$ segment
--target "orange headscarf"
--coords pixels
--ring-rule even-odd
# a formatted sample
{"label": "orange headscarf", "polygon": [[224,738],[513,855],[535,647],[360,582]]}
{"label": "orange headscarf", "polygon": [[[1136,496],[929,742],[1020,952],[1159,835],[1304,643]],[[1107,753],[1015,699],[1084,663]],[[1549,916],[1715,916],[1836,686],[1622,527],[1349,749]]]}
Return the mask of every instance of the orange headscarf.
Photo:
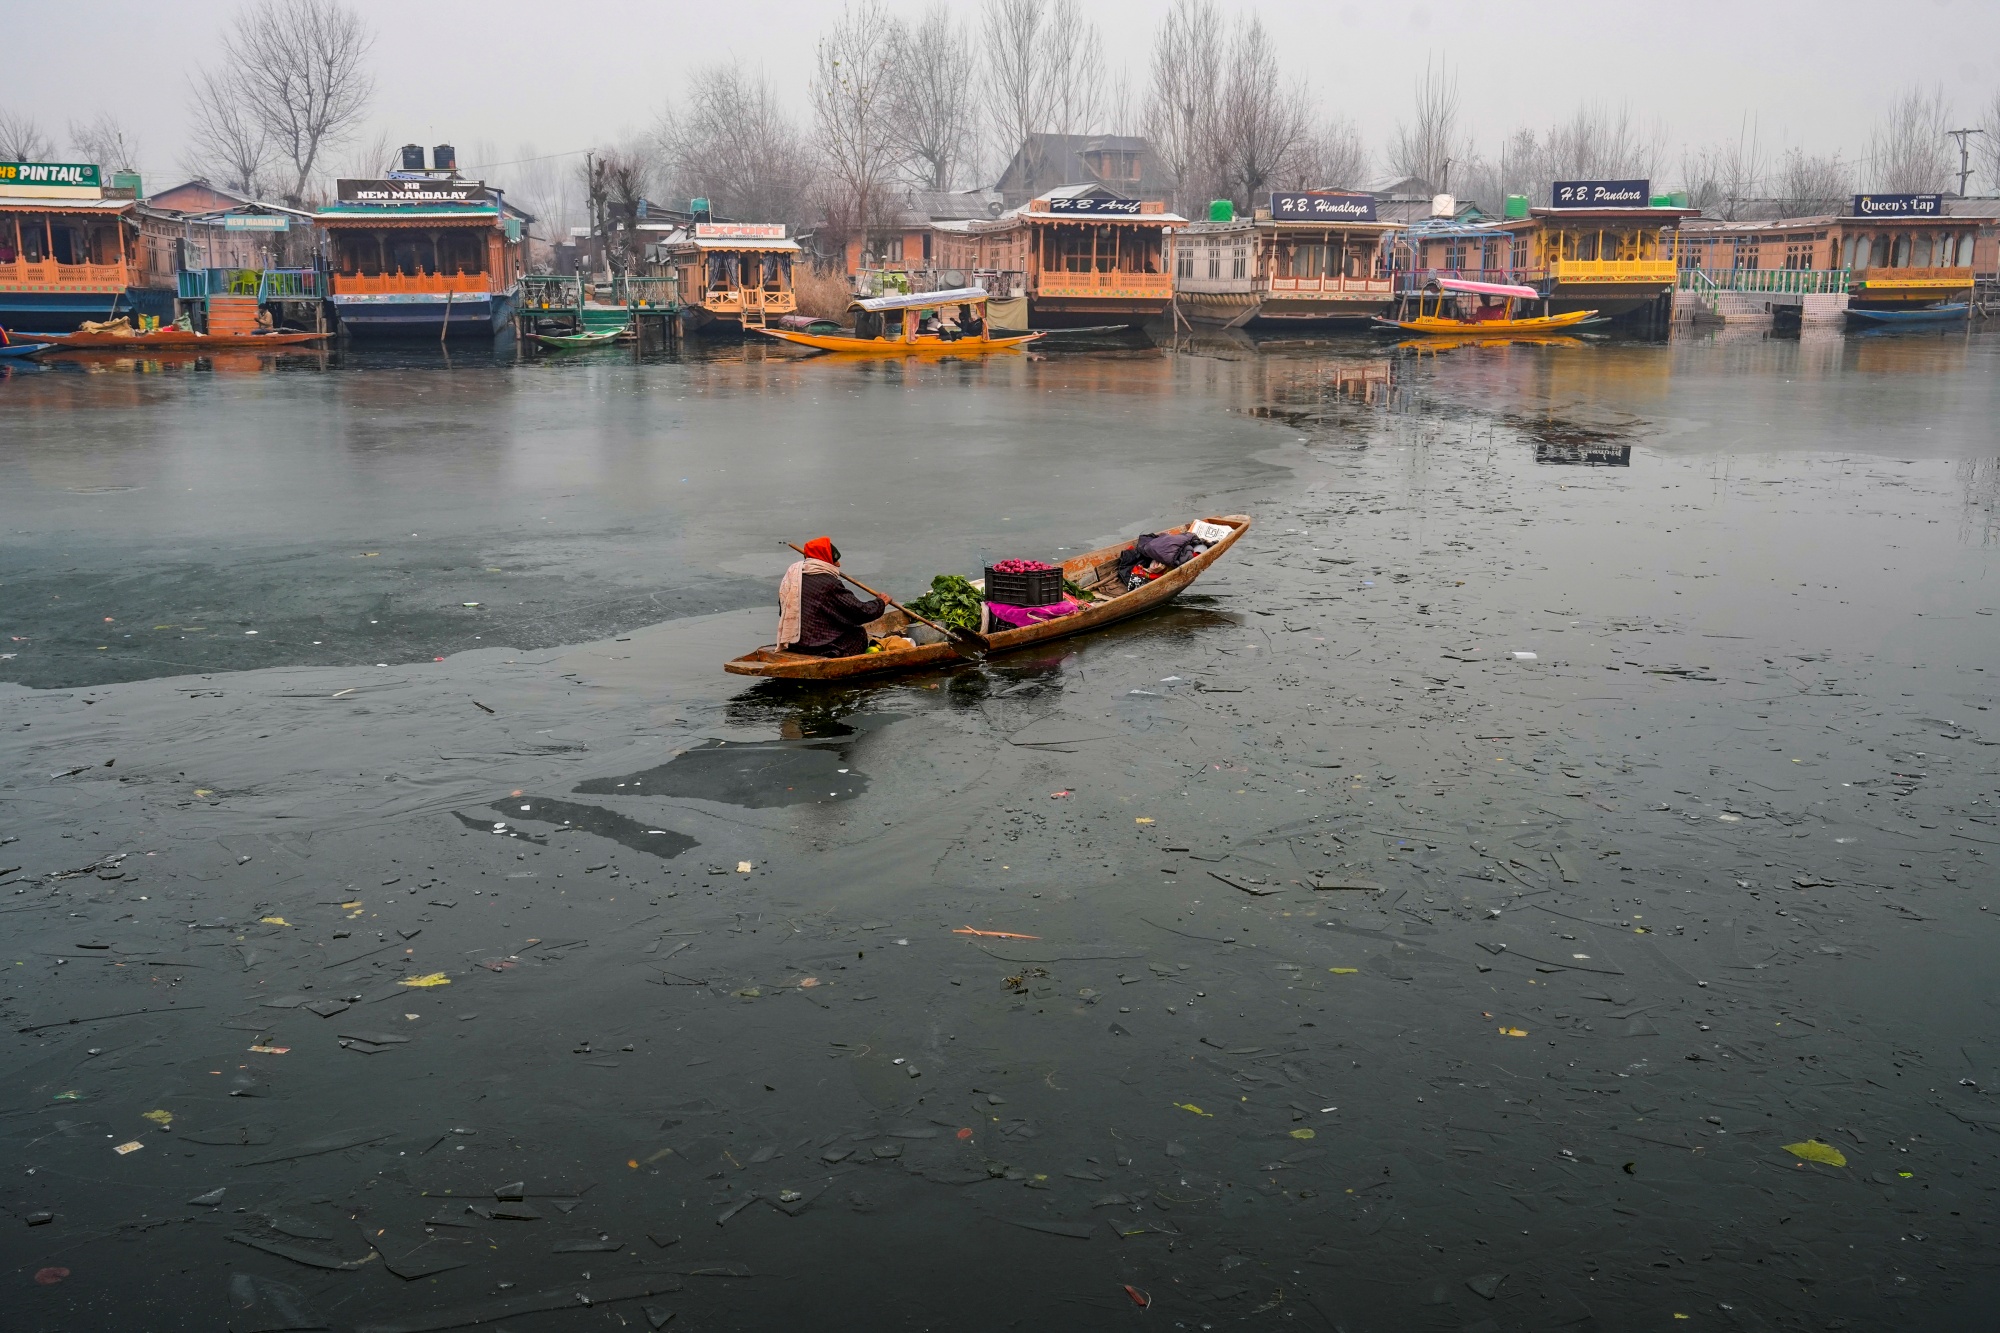
{"label": "orange headscarf", "polygon": [[820,536],[806,542],[802,548],[804,555],[809,559],[821,561],[830,564],[836,563],[836,552],[830,537]]}

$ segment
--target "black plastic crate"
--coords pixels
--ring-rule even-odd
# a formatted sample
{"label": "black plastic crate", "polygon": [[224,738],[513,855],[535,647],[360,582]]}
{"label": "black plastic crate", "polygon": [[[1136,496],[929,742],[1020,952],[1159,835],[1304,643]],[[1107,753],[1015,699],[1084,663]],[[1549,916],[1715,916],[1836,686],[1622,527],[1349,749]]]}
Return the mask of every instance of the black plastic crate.
{"label": "black plastic crate", "polygon": [[1014,573],[1000,572],[990,566],[985,568],[985,596],[987,600],[1018,606],[1043,606],[1062,601],[1065,597],[1062,569]]}

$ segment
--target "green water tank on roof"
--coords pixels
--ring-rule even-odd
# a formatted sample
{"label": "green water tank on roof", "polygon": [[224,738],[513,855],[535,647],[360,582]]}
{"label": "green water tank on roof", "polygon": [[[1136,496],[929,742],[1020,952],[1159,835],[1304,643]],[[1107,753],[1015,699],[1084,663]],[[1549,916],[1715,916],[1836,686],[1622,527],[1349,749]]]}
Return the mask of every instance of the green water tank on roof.
{"label": "green water tank on roof", "polygon": [[1234,206],[1231,200],[1224,199],[1211,201],[1208,210],[1208,220],[1212,222],[1230,222],[1234,220]]}
{"label": "green water tank on roof", "polygon": [[1527,195],[1511,194],[1506,197],[1504,212],[1505,218],[1510,219],[1526,218],[1529,214],[1529,203]]}

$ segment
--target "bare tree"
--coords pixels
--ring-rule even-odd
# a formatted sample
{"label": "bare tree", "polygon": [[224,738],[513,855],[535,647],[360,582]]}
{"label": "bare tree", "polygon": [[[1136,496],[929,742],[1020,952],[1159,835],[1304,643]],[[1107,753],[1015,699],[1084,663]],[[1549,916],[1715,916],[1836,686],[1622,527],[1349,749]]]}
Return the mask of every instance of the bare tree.
{"label": "bare tree", "polygon": [[559,243],[567,239],[575,214],[575,198],[571,184],[560,164],[565,154],[541,155],[534,143],[523,143],[516,149],[517,167],[513,179],[527,209],[535,215],[538,234],[552,243]]}
{"label": "bare tree", "polygon": [[1336,118],[1326,122],[1306,136],[1294,155],[1290,175],[1294,188],[1359,189],[1366,183],[1370,168],[1370,154],[1359,129],[1350,119]]}
{"label": "bare tree", "polygon": [[137,170],[140,158],[139,146],[135,138],[112,112],[106,110],[87,123],[69,122],[68,131],[72,149],[82,160],[96,163],[108,171]]}
{"label": "bare tree", "polygon": [[270,139],[259,118],[237,97],[230,78],[213,71],[204,71],[189,81],[190,110],[189,142],[181,163],[190,175],[219,181],[224,187],[255,198],[262,192],[264,169],[270,157]]}
{"label": "bare tree", "polygon": [[1840,212],[1852,194],[1853,176],[1852,168],[1837,155],[1829,156],[1809,155],[1796,146],[1787,152],[1778,173],[1776,195],[1785,216],[1804,216]]}
{"label": "bare tree", "polygon": [[696,70],[689,78],[683,106],[663,112],[652,132],[664,185],[677,199],[708,197],[715,211],[732,218],[803,224],[813,201],[814,160],[801,132],[784,109],[776,91],[765,78],[747,76],[733,64],[723,63]]}
{"label": "bare tree", "polygon": [[[1003,162],[1032,147],[1030,137],[1045,130],[1050,114],[1046,103],[1047,83],[1041,70],[1044,0],[989,0],[983,23],[983,55],[986,66],[985,92],[996,140],[996,154]],[[1025,163],[1032,177],[1035,163]]]}
{"label": "bare tree", "polygon": [[1175,0],[1155,37],[1144,118],[1145,129],[1156,158],[1175,184],[1176,205],[1187,211],[1215,189],[1214,146],[1220,113],[1225,45],[1221,13],[1214,0]]}
{"label": "bare tree", "polygon": [[11,161],[45,161],[53,157],[55,150],[53,141],[33,118],[26,114],[0,110],[0,159]]}
{"label": "bare tree", "polygon": [[819,41],[809,91],[814,118],[816,142],[829,177],[826,199],[828,228],[842,243],[856,233],[864,238],[883,213],[886,189],[896,163],[890,124],[892,74],[889,23],[878,0],[850,0],[829,33]]}
{"label": "bare tree", "polygon": [[2000,193],[2000,89],[1996,89],[1986,105],[1981,118],[1984,134],[1973,140],[1977,146],[1977,160],[1981,163],[1989,188],[1996,193]]}
{"label": "bare tree", "polygon": [[1766,189],[1767,162],[1756,119],[1746,115],[1740,124],[1738,138],[1732,143],[1683,151],[1679,169],[1682,188],[1689,195],[1690,205],[1725,220],[1736,220],[1747,201],[1761,196]]}
{"label": "bare tree", "polygon": [[1426,69],[1417,82],[1411,121],[1398,123],[1390,152],[1390,166],[1399,174],[1418,178],[1434,191],[1447,191],[1454,158],[1462,161],[1470,156],[1460,124],[1461,107],[1457,81],[1441,61],[1435,68],[1427,60]]}
{"label": "bare tree", "polygon": [[358,14],[335,0],[264,0],[241,13],[224,39],[224,54],[234,95],[255,114],[278,159],[290,167],[283,188],[288,200],[304,200],[326,150],[350,138],[373,92],[373,80],[364,65],[374,37]]}
{"label": "bare tree", "polygon": [[1927,90],[1914,86],[1900,95],[1877,124],[1871,139],[1869,160],[1864,174],[1874,182],[1872,188],[1888,192],[1939,193],[1948,188],[1955,168],[1947,130],[1950,126],[1950,107],[1941,85]]}
{"label": "bare tree", "polygon": [[372,138],[352,144],[343,154],[334,168],[334,174],[341,178],[371,179],[380,178],[388,170],[395,169],[399,159],[387,133],[379,130]]}
{"label": "bare tree", "polygon": [[1047,111],[1046,131],[1063,135],[1081,135],[1095,133],[1102,112],[1104,91],[1103,49],[1100,30],[1085,18],[1080,0],[1053,0],[1040,39],[1041,52],[1038,58],[1038,76],[1044,87],[1041,100]]}
{"label": "bare tree", "polygon": [[1105,98],[1102,125],[1105,133],[1122,136],[1133,136],[1140,133],[1139,111],[1129,71],[1121,68],[1113,78]]}
{"label": "bare tree", "polygon": [[1254,209],[1256,199],[1293,165],[1291,160],[1309,136],[1311,101],[1302,83],[1285,84],[1274,44],[1259,18],[1240,19],[1230,47],[1218,121],[1217,157],[1232,198],[1245,210]]}
{"label": "bare tree", "polygon": [[976,78],[975,52],[968,32],[954,21],[951,10],[940,3],[931,7],[914,27],[898,25],[892,37],[893,82],[890,122],[896,148],[904,159],[905,170],[918,185],[935,190],[948,190],[958,182],[972,150]]}

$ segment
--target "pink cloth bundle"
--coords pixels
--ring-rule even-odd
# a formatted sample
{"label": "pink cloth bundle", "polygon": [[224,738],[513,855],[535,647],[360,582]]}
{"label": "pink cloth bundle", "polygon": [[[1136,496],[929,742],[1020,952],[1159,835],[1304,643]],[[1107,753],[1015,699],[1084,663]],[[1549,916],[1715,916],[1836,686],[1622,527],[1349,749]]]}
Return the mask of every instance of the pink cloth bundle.
{"label": "pink cloth bundle", "polygon": [[1026,607],[990,601],[985,603],[987,631],[1002,628],[1017,629],[1073,614],[1082,608],[1078,603],[1065,599],[1058,602],[1040,606]]}

